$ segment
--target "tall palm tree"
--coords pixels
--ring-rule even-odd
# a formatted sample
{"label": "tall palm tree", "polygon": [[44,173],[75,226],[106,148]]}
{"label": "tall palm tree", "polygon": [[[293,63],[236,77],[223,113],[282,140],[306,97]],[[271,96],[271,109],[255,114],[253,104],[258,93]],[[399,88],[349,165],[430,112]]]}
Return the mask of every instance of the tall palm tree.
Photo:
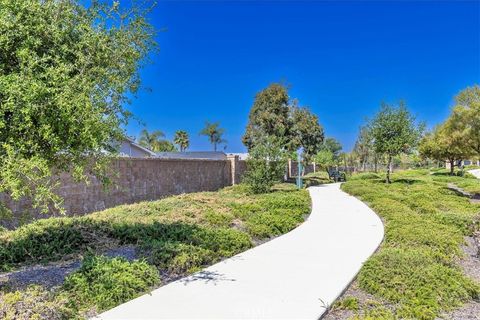
{"label": "tall palm tree", "polygon": [[145,129],[143,129],[140,134],[139,140],[139,144],[155,152],[159,151],[160,144],[165,135],[162,131],[157,130],[155,131],[149,132]]}
{"label": "tall palm tree", "polygon": [[184,152],[189,146],[189,136],[187,132],[182,130],[179,130],[175,132],[174,141],[175,144],[179,146],[180,152]]}
{"label": "tall palm tree", "polygon": [[211,123],[207,121],[204,128],[201,130],[200,135],[204,135],[208,137],[210,142],[213,146],[214,147],[214,151],[217,151],[217,145],[221,144],[225,144],[227,141],[221,137],[225,133],[225,129],[219,127],[219,122]]}

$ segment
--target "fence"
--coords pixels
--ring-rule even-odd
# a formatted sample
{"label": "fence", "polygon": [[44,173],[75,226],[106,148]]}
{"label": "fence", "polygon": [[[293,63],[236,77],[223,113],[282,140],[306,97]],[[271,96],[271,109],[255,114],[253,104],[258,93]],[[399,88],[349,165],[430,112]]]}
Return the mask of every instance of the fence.
{"label": "fence", "polygon": [[[224,187],[239,183],[246,169],[245,161],[238,160],[238,156],[229,156],[227,160],[187,159],[130,158],[122,158],[113,160],[111,165],[116,175],[110,188],[107,189],[93,177],[90,184],[75,182],[70,175],[66,174],[59,175],[60,187],[56,191],[64,200],[64,206],[68,215],[81,215],[123,204],[147,200],[155,200],[171,195],[194,192],[207,191],[214,191]],[[23,221],[55,215],[55,211],[48,215],[42,214],[32,208],[32,203],[28,198],[15,201],[5,194],[0,194],[0,201],[13,212],[13,219],[0,219],[0,224],[8,228],[16,227]]]}

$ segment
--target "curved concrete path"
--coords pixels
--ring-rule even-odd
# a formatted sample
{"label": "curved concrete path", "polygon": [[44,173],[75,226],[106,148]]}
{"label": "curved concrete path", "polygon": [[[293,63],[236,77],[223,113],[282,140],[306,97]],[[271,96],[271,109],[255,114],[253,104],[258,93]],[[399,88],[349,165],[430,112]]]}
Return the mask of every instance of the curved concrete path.
{"label": "curved concrete path", "polygon": [[472,169],[474,170],[472,170],[467,171],[476,177],[476,178],[480,179],[480,169]]}
{"label": "curved concrete path", "polygon": [[370,255],[377,249],[383,238],[384,232],[382,222],[375,213],[359,200],[341,191],[339,183],[309,188],[313,203],[312,212],[307,221],[289,233],[207,268],[200,272],[157,289],[152,292],[117,307],[100,315],[99,319],[318,319],[350,283]]}

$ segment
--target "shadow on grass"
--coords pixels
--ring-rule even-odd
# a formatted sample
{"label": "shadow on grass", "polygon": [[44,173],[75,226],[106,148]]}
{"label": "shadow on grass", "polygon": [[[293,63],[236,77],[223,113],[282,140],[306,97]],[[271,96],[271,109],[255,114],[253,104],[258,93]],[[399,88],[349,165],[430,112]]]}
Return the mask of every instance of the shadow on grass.
{"label": "shadow on grass", "polygon": [[100,250],[108,241],[118,244],[128,244],[148,247],[150,243],[174,243],[190,245],[217,252],[221,255],[228,255],[248,249],[252,246],[251,238],[246,234],[235,229],[205,227],[196,225],[177,222],[173,223],[123,223],[104,221],[88,218],[50,218],[27,225],[8,233],[7,237],[0,239],[0,271],[7,271],[23,264],[30,264],[61,260],[66,256],[84,253],[89,250]]}
{"label": "shadow on grass", "polygon": [[[399,184],[410,185],[419,184],[423,184],[427,183],[425,181],[420,179],[402,178],[396,178],[392,179],[391,180],[391,185]],[[386,179],[382,178],[383,179],[369,179],[367,180],[377,184],[381,184],[388,185],[386,182]]]}
{"label": "shadow on grass", "polygon": [[417,184],[423,184],[427,183],[423,180],[419,179],[401,178],[400,179],[396,179],[392,180],[392,184],[406,184],[410,185]]}
{"label": "shadow on grass", "polygon": [[454,172],[453,174],[449,172],[432,172],[431,175],[434,176],[452,177],[464,177],[464,174],[466,173]]}

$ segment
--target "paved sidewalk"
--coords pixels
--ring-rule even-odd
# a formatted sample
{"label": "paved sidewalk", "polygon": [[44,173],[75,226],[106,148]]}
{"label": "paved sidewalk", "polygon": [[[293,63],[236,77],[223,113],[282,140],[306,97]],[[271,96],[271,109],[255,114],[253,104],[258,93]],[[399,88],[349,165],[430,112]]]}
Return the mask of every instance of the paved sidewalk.
{"label": "paved sidewalk", "polygon": [[472,170],[469,170],[468,172],[476,177],[480,179],[480,169],[476,169]]}
{"label": "paved sidewalk", "polygon": [[382,222],[375,213],[359,200],[341,191],[339,183],[309,188],[313,204],[312,212],[308,220],[293,231],[266,243],[207,268],[200,272],[162,287],[152,292],[117,307],[100,315],[99,319],[318,319],[349,284],[366,260],[377,248],[382,241],[384,232]]}

